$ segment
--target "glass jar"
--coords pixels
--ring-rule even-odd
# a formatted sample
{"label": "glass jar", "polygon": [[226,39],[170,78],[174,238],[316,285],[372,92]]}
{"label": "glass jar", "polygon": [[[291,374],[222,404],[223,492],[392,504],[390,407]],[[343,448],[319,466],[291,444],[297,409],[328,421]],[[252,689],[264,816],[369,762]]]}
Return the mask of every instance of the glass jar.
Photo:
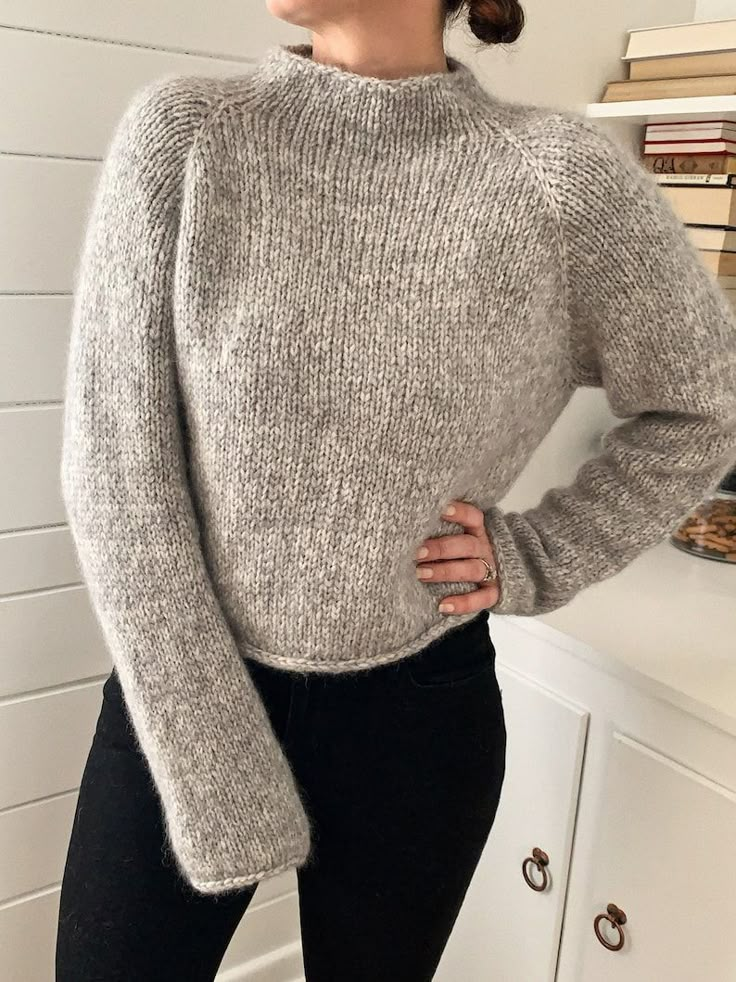
{"label": "glass jar", "polygon": [[671,536],[670,541],[677,547],[685,551],[702,557],[736,564],[736,466],[726,476],[714,494],[695,507]]}

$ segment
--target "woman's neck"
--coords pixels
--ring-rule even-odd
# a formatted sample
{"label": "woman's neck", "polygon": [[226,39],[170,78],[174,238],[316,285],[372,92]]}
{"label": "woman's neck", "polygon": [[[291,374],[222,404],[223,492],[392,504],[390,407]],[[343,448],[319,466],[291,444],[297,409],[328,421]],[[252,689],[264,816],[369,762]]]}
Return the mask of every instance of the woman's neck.
{"label": "woman's neck", "polygon": [[316,62],[333,65],[343,70],[369,77],[391,80],[414,76],[448,72],[448,68],[442,35],[435,33],[428,35],[421,25],[412,25],[410,30],[401,35],[401,26],[395,29],[392,24],[391,36],[387,36],[376,30],[352,31],[347,38],[344,29],[333,33],[329,30],[311,34],[311,57]]}

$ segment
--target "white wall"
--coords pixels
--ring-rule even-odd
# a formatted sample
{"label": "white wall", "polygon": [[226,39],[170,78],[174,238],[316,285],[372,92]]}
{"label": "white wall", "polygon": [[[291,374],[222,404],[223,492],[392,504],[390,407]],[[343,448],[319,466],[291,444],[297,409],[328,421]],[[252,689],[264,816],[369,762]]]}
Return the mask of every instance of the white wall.
{"label": "white wall", "polygon": [[[620,60],[625,51],[628,29],[689,21],[693,18],[695,0],[619,0],[615,3],[576,3],[572,0],[553,2],[546,0],[521,0],[527,15],[527,24],[519,41],[508,49],[478,50],[474,62],[492,90],[502,97],[532,103],[538,102],[581,110],[588,103],[599,99],[607,80],[626,78],[625,67]],[[470,43],[456,46],[465,51],[475,51]]]}
{"label": "white wall", "polygon": [[[0,496],[0,976],[4,982],[51,982],[59,886],[80,778],[100,706],[101,686],[111,665],[79,574],[58,487],[62,385],[68,336],[72,278],[87,211],[108,138],[133,90],[150,79],[174,71],[216,74],[246,70],[267,44],[304,36],[266,14],[265,5],[233,0],[189,0],[153,4],[145,0],[90,5],[87,0],[3,0],[0,33],[3,96],[0,108],[0,459],[3,463]],[[286,876],[263,883],[223,963],[230,979],[245,978],[243,965],[274,959],[268,978],[277,982],[299,975],[298,912],[294,879]]]}
{"label": "white wall", "polygon": [[696,0],[695,7],[694,19],[700,21],[736,18],[736,0]]}

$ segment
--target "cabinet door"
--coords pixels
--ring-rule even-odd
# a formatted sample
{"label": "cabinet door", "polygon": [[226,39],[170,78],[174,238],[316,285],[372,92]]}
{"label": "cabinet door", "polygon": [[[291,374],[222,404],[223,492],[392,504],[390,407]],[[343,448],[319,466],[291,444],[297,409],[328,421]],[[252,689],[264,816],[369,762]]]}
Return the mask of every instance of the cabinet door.
{"label": "cabinet door", "polygon": [[[497,673],[502,693],[507,732],[506,770],[498,812],[485,849],[435,977],[438,982],[552,982],[555,975],[562,916],[588,716],[585,711],[498,664]],[[522,864],[536,846],[549,855],[547,887],[539,893],[527,885],[522,874]],[[529,864],[530,879],[541,885],[541,875]]]}
{"label": "cabinet door", "polygon": [[[733,932],[731,861],[736,851],[736,794],[667,757],[619,733],[614,733],[607,768],[598,842],[590,872],[589,921],[578,977],[579,982],[635,982],[662,978],[670,982],[734,982],[736,975]],[[622,928],[624,941],[621,950],[608,950],[596,937],[593,926],[595,916],[605,912],[609,902],[623,910],[627,919]],[[601,935],[612,944],[620,935],[605,921],[600,922]]]}

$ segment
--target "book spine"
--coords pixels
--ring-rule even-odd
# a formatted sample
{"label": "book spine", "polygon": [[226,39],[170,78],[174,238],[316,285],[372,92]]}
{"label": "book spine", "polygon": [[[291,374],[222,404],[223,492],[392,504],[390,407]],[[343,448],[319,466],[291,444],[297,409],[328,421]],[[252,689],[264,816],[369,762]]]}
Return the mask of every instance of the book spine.
{"label": "book spine", "polygon": [[649,28],[630,29],[627,50],[624,57],[628,60],[685,54],[717,52],[732,49],[736,44],[736,21],[732,17],[706,22],[686,22]]}
{"label": "book spine", "polygon": [[681,174],[685,176],[703,174],[736,174],[736,154],[730,154],[723,152],[712,154],[695,154],[691,153],[679,154],[654,154],[643,156],[641,161],[646,170],[660,174]]}
{"label": "book spine", "polygon": [[712,129],[724,132],[736,131],[736,121],[716,118],[710,118],[705,120],[682,120],[676,121],[652,122],[645,124],[645,133],[672,132],[692,131],[699,132]]}
{"label": "book spine", "polygon": [[627,67],[629,79],[639,81],[672,78],[682,78],[723,75],[736,73],[736,50],[723,52],[699,54],[685,54],[637,60],[623,60]]}
{"label": "book spine", "polygon": [[666,184],[692,186],[697,186],[736,187],[736,174],[668,174],[656,173],[654,176],[657,183],[662,184]]}
{"label": "book spine", "polygon": [[644,142],[650,144],[655,144],[659,142],[685,142],[728,141],[736,143],[736,130],[732,131],[719,127],[697,130],[692,128],[677,130],[647,130],[644,134]]}
{"label": "book spine", "polygon": [[675,154],[685,152],[701,154],[726,153],[736,154],[736,141],[650,141],[646,140],[643,144],[643,151],[644,155],[661,154]]}
{"label": "book spine", "polygon": [[641,100],[665,98],[683,98],[710,95],[729,95],[736,94],[736,76],[732,75],[688,78],[679,78],[643,81],[615,80],[607,82],[601,102]]}

